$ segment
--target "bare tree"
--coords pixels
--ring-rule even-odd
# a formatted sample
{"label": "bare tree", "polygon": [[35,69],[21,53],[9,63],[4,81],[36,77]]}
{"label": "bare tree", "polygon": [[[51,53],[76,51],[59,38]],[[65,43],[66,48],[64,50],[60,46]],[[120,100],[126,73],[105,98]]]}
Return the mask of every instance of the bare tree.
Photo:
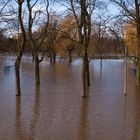
{"label": "bare tree", "polygon": [[96,45],[95,43],[96,49],[96,53],[98,54],[101,61],[100,60],[101,71],[102,69],[102,63],[103,55],[103,51],[102,47],[104,43],[104,39],[106,35],[107,31],[107,25],[110,20],[110,17],[105,15],[105,14],[100,12],[99,14],[98,12],[96,19],[93,24],[93,29],[95,30],[93,34],[95,34],[97,38]]}
{"label": "bare tree", "polygon": [[[88,50],[90,38],[91,32],[91,20],[92,14],[95,9],[97,2],[96,0],[56,0],[54,1],[59,1],[62,5],[66,7],[69,12],[69,13],[73,14],[74,17],[76,22],[77,27],[77,31],[78,37],[77,36],[76,40],[79,44],[79,45],[82,49],[82,63],[83,61],[82,68],[82,72],[83,90],[83,97],[85,97],[87,92],[88,92],[88,88],[90,84],[90,78],[89,65],[89,61]],[[63,3],[63,4],[61,3],[62,1]]]}
{"label": "bare tree", "polygon": [[15,66],[16,83],[16,95],[20,95],[21,94],[20,85],[20,67],[21,59],[23,54],[26,41],[26,32],[24,26],[23,19],[24,21],[23,14],[23,5],[25,1],[26,0],[11,0],[3,1],[4,0],[0,1],[1,5],[0,16],[0,20],[7,28],[8,26],[8,34],[10,34],[10,30],[11,30],[16,34],[17,32],[20,33],[21,36],[16,57]]}
{"label": "bare tree", "polygon": [[75,18],[77,26],[78,34],[78,38],[79,44],[83,49],[83,55],[82,59],[83,63],[82,73],[83,87],[83,97],[85,97],[88,91],[88,87],[90,84],[90,77],[89,66],[88,53],[88,49],[90,37],[91,31],[91,19],[92,13],[95,7],[95,2],[97,1],[91,0],[83,0],[77,1],[79,0],[73,1],[75,0],[70,0],[71,10]]}
{"label": "bare tree", "polygon": [[58,24],[58,19],[57,15],[54,14],[50,16],[50,22],[48,27],[48,31],[47,38],[46,37],[47,42],[46,42],[48,50],[47,53],[49,54],[50,60],[51,63],[56,61],[56,44],[58,37],[58,32],[57,28]]}
{"label": "bare tree", "polygon": [[21,33],[22,37],[20,38],[22,38],[20,47],[19,48],[15,64],[16,78],[16,83],[17,95],[20,95],[21,94],[20,87],[20,65],[22,56],[24,51],[26,40],[26,33],[23,22],[23,17],[22,13],[23,15],[23,9],[22,11],[23,3],[26,1],[24,0],[20,0],[16,1],[18,5],[18,16],[19,26]]}
{"label": "bare tree", "polygon": [[107,28],[112,37],[117,40],[118,44],[118,47],[122,49],[120,50],[123,50],[123,54],[125,50],[124,45],[125,47],[124,38],[124,27],[125,29],[124,25],[125,27],[125,23],[122,19],[118,18],[115,18],[115,20],[116,21],[112,22],[111,26],[108,26]]}
{"label": "bare tree", "polygon": [[68,55],[69,61],[71,64],[72,60],[72,55],[75,49],[76,44],[77,28],[76,23],[75,25],[75,20],[74,16],[70,15],[66,15],[63,19],[60,24],[59,33],[59,39],[62,43],[63,41],[64,47],[61,49],[64,50]]}
{"label": "bare tree", "polygon": [[[28,36],[30,40],[34,56],[35,62],[35,81],[36,85],[39,85],[40,83],[40,76],[39,67],[40,61],[41,63],[44,57],[45,53],[44,51],[42,55],[42,56],[43,57],[39,58],[39,49],[43,44],[44,43],[47,32],[47,30],[49,23],[49,14],[48,10],[49,4],[49,0],[41,1],[37,0],[33,1],[29,0],[26,0],[27,4],[28,14]],[[37,21],[38,20],[40,15],[43,15],[44,16],[44,20],[45,26],[43,35],[41,34],[37,40],[34,36],[34,32],[33,31],[34,25]],[[34,9],[33,9],[37,4],[38,2],[42,2],[43,6],[45,6],[45,9],[41,11],[41,9],[34,11]],[[43,17],[40,18],[43,19]]]}

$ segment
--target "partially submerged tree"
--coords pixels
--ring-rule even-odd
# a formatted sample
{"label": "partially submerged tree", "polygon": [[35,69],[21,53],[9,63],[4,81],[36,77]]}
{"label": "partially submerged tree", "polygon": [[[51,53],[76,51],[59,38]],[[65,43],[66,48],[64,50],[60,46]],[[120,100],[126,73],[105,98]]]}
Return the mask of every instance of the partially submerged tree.
{"label": "partially submerged tree", "polygon": [[[73,12],[77,25],[78,32],[79,42],[81,46],[82,48],[83,46],[83,59],[82,57],[83,63],[82,73],[83,87],[83,96],[85,97],[88,90],[88,86],[90,85],[90,77],[89,68],[88,51],[88,47],[90,38],[91,30],[91,16],[93,11],[95,7],[95,1],[90,1],[84,0],[76,1],[76,4],[75,1],[71,0],[70,0],[72,12]],[[81,11],[77,13],[76,6],[77,6],[80,8],[77,10]]]}
{"label": "partially submerged tree", "polygon": [[[76,22],[77,28],[78,38],[77,36],[76,40],[79,44],[80,47],[81,45],[82,51],[82,60],[83,64],[82,71],[83,91],[83,97],[85,97],[88,90],[88,86],[90,85],[90,77],[89,68],[88,51],[89,43],[91,32],[91,18],[94,8],[95,10],[96,4],[96,0],[67,0],[65,1],[67,5],[68,6],[66,6],[70,13],[73,14],[74,17]],[[60,1],[62,2],[63,1],[64,3],[64,0]]]}
{"label": "partially submerged tree", "polygon": [[[23,54],[26,41],[26,33],[23,20],[24,20],[23,15],[23,3],[26,1],[24,0],[6,0],[8,1],[3,1],[1,2],[3,6],[0,11],[0,14],[1,20],[6,27],[7,24],[9,28],[8,29],[8,33],[9,35],[11,29],[16,35],[16,33],[20,33],[21,35],[20,42],[17,47],[18,47],[17,52],[15,64],[15,68],[16,82],[16,95],[20,95],[21,94],[20,85],[20,69],[21,59]],[[14,5],[15,3],[15,7]],[[18,38],[17,39],[18,41]]]}
{"label": "partially submerged tree", "polygon": [[19,0],[17,1],[18,7],[18,16],[19,26],[22,37],[21,36],[21,41],[18,52],[15,64],[16,77],[16,81],[17,95],[20,95],[21,94],[20,87],[20,69],[21,59],[23,54],[26,41],[26,33],[23,21],[23,11],[22,6],[23,8],[23,3],[26,1],[22,0]]}
{"label": "partially submerged tree", "polygon": [[[43,44],[44,44],[48,29],[49,21],[49,10],[48,12],[49,4],[49,0],[45,0],[41,1],[37,0],[36,1],[26,0],[27,1],[28,17],[28,36],[31,43],[32,48],[34,56],[35,62],[35,84],[38,85],[40,84],[40,76],[39,67],[40,61],[41,63],[44,57],[45,53],[44,51],[42,55],[40,59],[39,56],[39,50]],[[36,36],[34,36],[34,32],[33,30],[37,25],[34,24],[38,22],[39,22],[40,24],[44,24],[45,22],[44,28],[44,32],[41,33],[41,35],[37,36],[37,39]],[[43,6],[44,8],[42,11],[41,8],[36,10],[34,10],[35,6],[37,6],[38,2],[40,2],[40,6],[39,4],[40,8],[42,4],[42,8]]]}

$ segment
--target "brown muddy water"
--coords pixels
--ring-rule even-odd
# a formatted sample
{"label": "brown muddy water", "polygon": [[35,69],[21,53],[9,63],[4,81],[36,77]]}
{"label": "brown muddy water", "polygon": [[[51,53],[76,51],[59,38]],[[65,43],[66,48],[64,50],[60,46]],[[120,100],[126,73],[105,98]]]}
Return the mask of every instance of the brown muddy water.
{"label": "brown muddy water", "polygon": [[88,98],[82,98],[81,73],[81,60],[75,59],[71,65],[65,59],[52,65],[45,61],[40,65],[41,79],[41,85],[38,89],[34,87],[34,77],[33,64],[30,57],[24,57],[21,68],[21,81],[22,97],[15,97],[15,77],[13,63],[14,65],[14,57],[0,57],[0,132],[0,140],[140,140],[140,94],[135,86],[135,80],[131,70],[133,62],[129,61],[128,75],[127,94],[125,97],[123,94],[123,74],[124,60],[103,60],[102,73],[100,67],[100,61],[98,60],[91,61],[90,67],[91,75],[91,85]]}

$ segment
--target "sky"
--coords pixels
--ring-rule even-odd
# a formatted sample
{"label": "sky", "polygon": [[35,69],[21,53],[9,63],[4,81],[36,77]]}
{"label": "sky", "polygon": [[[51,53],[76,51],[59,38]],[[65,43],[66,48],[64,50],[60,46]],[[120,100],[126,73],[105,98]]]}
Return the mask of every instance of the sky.
{"label": "sky", "polygon": [[[51,12],[53,11],[57,11],[55,12],[60,14],[63,13],[63,12],[65,13],[67,12],[64,12],[66,9],[67,8],[63,6],[64,2],[63,4],[61,3],[62,4],[58,3],[53,4],[55,3],[50,3],[50,8],[49,8]],[[108,12],[103,11],[104,13],[104,15],[111,14],[109,15],[113,16],[118,13],[118,11],[116,7],[110,3],[109,2],[108,11]],[[34,11],[39,10],[45,10],[45,3],[43,7],[42,5],[38,3],[34,8]],[[101,11],[99,11],[95,10],[93,14],[96,15],[97,13],[101,13]],[[101,0],[108,3],[109,0]],[[16,2],[14,2],[14,8],[16,8]],[[2,23],[1,26],[2,28]],[[96,16],[95,17],[96,19]]]}

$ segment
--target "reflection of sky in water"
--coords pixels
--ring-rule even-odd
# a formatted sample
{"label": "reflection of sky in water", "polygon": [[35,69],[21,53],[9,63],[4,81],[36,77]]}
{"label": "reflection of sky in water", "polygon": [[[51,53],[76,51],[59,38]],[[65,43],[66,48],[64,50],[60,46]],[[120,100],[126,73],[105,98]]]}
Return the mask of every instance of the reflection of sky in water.
{"label": "reflection of sky in water", "polygon": [[3,70],[4,74],[10,74],[10,71],[11,73],[14,68],[14,66],[4,66]]}
{"label": "reflection of sky in water", "polygon": [[15,92],[15,79],[14,66],[15,60],[14,62],[14,57],[12,56],[10,57],[9,55],[8,57],[0,56],[0,63],[1,67],[0,72],[0,93],[3,94],[13,94],[14,96]]}
{"label": "reflection of sky in water", "polygon": [[72,65],[79,65],[83,62],[79,59],[74,59],[72,63]]}

